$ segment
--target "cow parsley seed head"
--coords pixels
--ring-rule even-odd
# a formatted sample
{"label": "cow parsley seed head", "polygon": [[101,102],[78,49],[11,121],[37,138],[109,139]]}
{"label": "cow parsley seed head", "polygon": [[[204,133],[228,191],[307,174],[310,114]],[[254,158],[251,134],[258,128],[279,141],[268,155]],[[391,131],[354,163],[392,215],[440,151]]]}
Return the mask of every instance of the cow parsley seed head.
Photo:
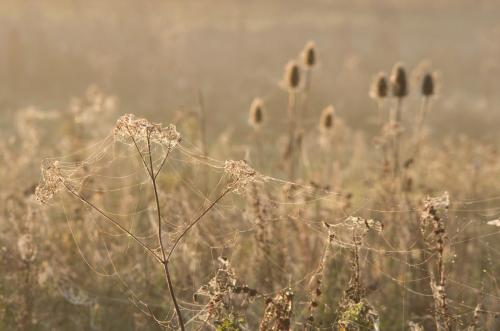
{"label": "cow parsley seed head", "polygon": [[177,146],[181,139],[179,132],[177,132],[175,125],[170,124],[168,127],[162,127],[161,124],[152,123],[143,118],[137,118],[132,114],[125,114],[117,120],[114,132],[115,139],[124,143],[129,144],[131,139],[135,140],[136,142],[141,142],[149,140],[152,143],[156,143],[171,149]]}
{"label": "cow parsley seed head", "polygon": [[61,173],[58,161],[46,161],[42,163],[41,170],[41,180],[39,184],[35,190],[35,199],[42,204],[46,204],[52,199],[55,194],[63,188],[63,177]]}
{"label": "cow parsley seed head", "polygon": [[224,167],[224,171],[232,180],[232,185],[234,185],[234,190],[237,191],[245,188],[248,184],[259,181],[261,178],[260,174],[254,169],[248,165],[247,161],[241,160],[236,161],[234,160],[226,160]]}

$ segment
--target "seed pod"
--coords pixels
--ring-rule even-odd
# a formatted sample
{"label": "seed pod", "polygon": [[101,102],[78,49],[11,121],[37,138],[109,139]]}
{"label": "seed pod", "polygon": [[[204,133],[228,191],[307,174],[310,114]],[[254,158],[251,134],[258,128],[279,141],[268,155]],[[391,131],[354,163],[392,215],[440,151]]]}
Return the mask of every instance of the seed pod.
{"label": "seed pod", "polygon": [[434,82],[434,78],[432,74],[427,72],[423,78],[421,89],[422,96],[429,97],[435,94],[434,88],[435,90]]}
{"label": "seed pod", "polygon": [[393,97],[402,98],[408,95],[408,85],[406,72],[402,64],[399,63],[394,66],[391,77],[391,85]]}
{"label": "seed pod", "polygon": [[249,120],[249,124],[256,129],[257,129],[262,125],[264,118],[264,103],[262,99],[260,98],[255,98],[252,102],[250,109]]}
{"label": "seed pod", "polygon": [[286,87],[290,90],[295,90],[299,88],[301,75],[299,66],[296,62],[292,60],[287,63],[285,70],[284,83]]}
{"label": "seed pod", "polygon": [[328,132],[333,128],[334,122],[334,117],[335,111],[333,106],[329,105],[322,110],[320,121],[320,131],[324,132]]}
{"label": "seed pod", "polygon": [[317,54],[315,44],[313,41],[309,41],[305,46],[302,52],[302,57],[303,63],[305,67],[310,68],[314,67],[317,63]]}
{"label": "seed pod", "polygon": [[385,73],[381,72],[375,77],[375,78],[372,83],[371,89],[369,94],[371,98],[376,99],[384,99],[388,94],[388,90],[389,88],[387,80]]}

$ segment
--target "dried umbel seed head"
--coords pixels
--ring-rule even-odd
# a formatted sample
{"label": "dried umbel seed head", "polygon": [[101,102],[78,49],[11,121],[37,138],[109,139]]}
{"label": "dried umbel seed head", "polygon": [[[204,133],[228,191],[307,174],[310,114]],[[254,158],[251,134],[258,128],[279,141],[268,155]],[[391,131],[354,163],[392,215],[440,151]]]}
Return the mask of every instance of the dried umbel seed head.
{"label": "dried umbel seed head", "polygon": [[175,125],[170,124],[168,127],[162,127],[161,124],[154,124],[143,118],[137,118],[132,114],[125,114],[118,119],[114,131],[115,139],[124,143],[129,143],[132,138],[137,144],[137,142],[149,140],[149,142],[159,144],[169,149],[172,149],[178,145],[181,139],[180,135],[177,131]]}
{"label": "dried umbel seed head", "polygon": [[263,122],[264,118],[264,103],[262,99],[260,98],[255,98],[252,102],[250,109],[249,121],[250,125],[256,129],[260,128]]}
{"label": "dried umbel seed head", "polygon": [[52,198],[56,193],[62,189],[64,184],[63,179],[58,161],[43,161],[41,168],[41,181],[35,190],[35,199],[42,204],[47,204]]}
{"label": "dried umbel seed head", "polygon": [[299,88],[300,84],[301,74],[299,65],[294,61],[292,60],[287,63],[285,70],[284,83],[285,87],[289,89],[290,90],[295,90]]}
{"label": "dried umbel seed head", "polygon": [[427,72],[424,76],[422,81],[421,92],[423,96],[428,97],[434,95],[435,91],[435,87],[434,78],[432,74]]}
{"label": "dried umbel seed head", "polygon": [[303,63],[305,67],[310,68],[314,67],[317,63],[317,55],[316,46],[314,42],[313,41],[309,41],[305,46],[302,52],[302,57]]}
{"label": "dried umbel seed head", "polygon": [[333,128],[334,124],[335,109],[331,104],[323,109],[320,120],[320,131],[325,132],[329,132]]}
{"label": "dried umbel seed head", "polygon": [[391,85],[393,97],[402,98],[408,95],[408,84],[406,71],[401,63],[399,63],[394,66],[391,76]]}
{"label": "dried umbel seed head", "polygon": [[258,172],[251,167],[246,161],[242,160],[234,161],[236,160],[226,160],[224,167],[224,172],[230,177],[232,181],[231,185],[233,186],[234,191],[238,191],[245,188],[248,184],[253,183],[259,181],[261,177]]}
{"label": "dried umbel seed head", "polygon": [[375,78],[372,83],[371,89],[369,94],[371,98],[378,100],[380,100],[386,98],[388,94],[388,90],[389,88],[387,80],[385,73],[381,72],[375,77]]}

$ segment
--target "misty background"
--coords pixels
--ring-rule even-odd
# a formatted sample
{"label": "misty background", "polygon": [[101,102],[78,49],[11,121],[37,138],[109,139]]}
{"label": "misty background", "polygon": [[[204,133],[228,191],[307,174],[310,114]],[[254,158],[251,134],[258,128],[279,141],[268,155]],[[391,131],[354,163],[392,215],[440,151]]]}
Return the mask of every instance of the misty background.
{"label": "misty background", "polygon": [[[341,117],[353,128],[375,131],[370,119],[377,106],[367,95],[372,77],[381,70],[388,72],[396,61],[404,62],[409,71],[423,67],[439,72],[440,94],[433,106],[433,114],[429,120],[435,135],[462,132],[481,140],[498,140],[498,125],[500,121],[500,97],[499,90],[500,63],[500,3],[496,1],[182,1],[25,1],[1,0],[0,5],[0,95],[1,127],[6,128],[16,110],[33,105],[45,110],[67,108],[72,97],[81,95],[93,83],[119,98],[120,112],[131,112],[167,123],[177,111],[195,109],[198,105],[198,90],[202,93],[207,113],[208,136],[213,137],[229,126],[246,126],[249,106],[253,97],[260,96],[266,101],[270,118],[277,126],[286,110],[287,95],[278,87],[286,62],[297,56],[307,41],[314,40],[318,49],[320,65],[313,74],[310,110],[318,114],[325,105],[332,103]],[[405,111],[415,113],[418,102]],[[413,83],[413,98],[419,98]]]}

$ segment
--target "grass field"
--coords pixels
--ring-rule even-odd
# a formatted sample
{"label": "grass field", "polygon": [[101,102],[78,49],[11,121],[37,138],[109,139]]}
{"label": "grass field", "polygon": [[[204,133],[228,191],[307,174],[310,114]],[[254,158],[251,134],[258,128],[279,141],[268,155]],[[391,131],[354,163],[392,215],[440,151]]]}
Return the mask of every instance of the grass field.
{"label": "grass field", "polygon": [[499,148],[500,6],[494,1],[272,1],[148,1],[5,1],[0,1],[0,243],[0,330],[412,330],[496,330],[500,328],[500,262],[500,159]]}

